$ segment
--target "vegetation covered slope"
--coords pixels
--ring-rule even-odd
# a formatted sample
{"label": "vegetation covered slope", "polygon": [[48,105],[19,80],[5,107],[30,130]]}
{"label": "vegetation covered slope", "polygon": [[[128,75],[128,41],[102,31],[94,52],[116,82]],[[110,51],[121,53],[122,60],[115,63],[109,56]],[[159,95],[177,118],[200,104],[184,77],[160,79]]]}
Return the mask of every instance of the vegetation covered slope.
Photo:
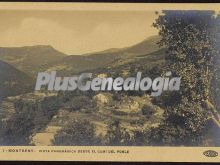
{"label": "vegetation covered slope", "polygon": [[148,38],[141,42],[132,46],[124,48],[109,49],[109,50],[82,55],[67,55],[55,49],[51,46],[46,45],[42,45],[19,47],[0,47],[0,60],[4,61],[10,64],[16,68],[20,70],[33,77],[36,77],[37,72],[44,71],[59,71],[62,75],[67,74],[75,74],[87,70],[95,69],[103,67],[119,59],[125,59],[131,57],[135,57],[135,56],[148,54],[153,52],[159,50],[157,43],[159,40],[159,36],[154,36],[149,38]]}
{"label": "vegetation covered slope", "polygon": [[50,71],[55,70],[62,74],[62,75],[67,74],[67,75],[74,74],[89,70],[95,70],[98,68],[102,68],[106,66],[106,65],[110,65],[116,62],[120,59],[125,59],[135,57],[137,56],[149,54],[159,50],[159,46],[157,44],[158,40],[159,42],[159,38],[158,36],[155,36],[148,38],[141,42],[132,46],[124,48],[115,49],[111,49],[99,52],[92,53],[78,56],[79,55],[71,55],[63,58],[62,61],[58,61],[51,66],[47,71]]}
{"label": "vegetation covered slope", "polygon": [[45,45],[38,45],[36,46],[14,47],[0,47],[0,60],[4,61],[8,63],[31,76],[35,76],[37,72],[46,70],[49,66],[55,62],[63,60],[61,59],[66,56],[65,54],[58,51],[53,48],[53,47]]}
{"label": "vegetation covered slope", "polygon": [[28,76],[24,73],[18,70],[12,66],[2,61],[0,61],[0,98],[4,98],[2,97],[17,95],[26,92],[31,91],[33,83],[33,80]]}

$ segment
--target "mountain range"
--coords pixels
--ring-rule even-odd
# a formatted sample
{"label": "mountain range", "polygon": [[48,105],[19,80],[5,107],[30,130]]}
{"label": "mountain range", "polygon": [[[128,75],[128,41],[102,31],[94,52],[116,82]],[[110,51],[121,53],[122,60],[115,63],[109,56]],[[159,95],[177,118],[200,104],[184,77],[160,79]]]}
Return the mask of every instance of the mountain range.
{"label": "mountain range", "polygon": [[70,74],[68,73],[76,74],[83,71],[93,69],[99,68],[104,66],[115,61],[115,60],[128,58],[140,55],[145,55],[153,52],[159,50],[157,43],[159,40],[159,36],[153,36],[139,43],[129,47],[123,48],[117,48],[109,49],[104,51],[87,54],[81,55],[68,55],[61,52],[48,45],[27,46],[23,47],[0,47],[0,60],[4,61],[8,63],[32,77],[36,77],[36,74],[41,71],[49,71],[54,70],[59,71],[63,74],[65,73]]}
{"label": "mountain range", "polygon": [[67,74],[77,74],[80,72],[91,70],[104,67],[108,64],[114,63],[116,61],[120,59],[126,59],[142,55],[150,54],[151,53],[159,50],[160,49],[157,43],[158,42],[160,38],[158,36],[154,36],[149,38],[148,38],[141,42],[132,46],[124,48],[114,48],[98,52],[91,53],[78,56],[79,55],[73,55],[67,56],[62,59],[62,61],[59,61],[53,65],[49,68],[48,67],[48,71],[56,70],[60,72],[62,75]]}
{"label": "mountain range", "polygon": [[33,83],[37,76],[37,73],[43,71],[56,71],[63,76],[67,75],[71,75],[78,74],[84,71],[90,71],[99,69],[109,66],[114,67],[112,66],[120,61],[128,61],[133,58],[137,57],[146,56],[160,50],[157,44],[159,40],[159,36],[154,36],[149,38],[148,38],[141,42],[132,46],[124,48],[115,48],[93,53],[80,55],[68,55],[59,51],[48,45],[42,45],[19,47],[0,47],[0,97],[4,97],[19,94],[28,91],[33,90]]}

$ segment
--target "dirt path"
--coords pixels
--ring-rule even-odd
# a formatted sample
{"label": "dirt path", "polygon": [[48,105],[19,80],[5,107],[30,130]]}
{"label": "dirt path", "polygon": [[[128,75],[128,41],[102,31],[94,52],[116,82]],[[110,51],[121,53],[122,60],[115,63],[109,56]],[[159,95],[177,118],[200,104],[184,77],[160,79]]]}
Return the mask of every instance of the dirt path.
{"label": "dirt path", "polygon": [[58,131],[62,128],[58,126],[47,126],[47,127],[44,131],[36,133],[32,138],[32,143],[37,146],[48,146],[52,145],[52,141],[54,138],[54,136],[57,132]]}

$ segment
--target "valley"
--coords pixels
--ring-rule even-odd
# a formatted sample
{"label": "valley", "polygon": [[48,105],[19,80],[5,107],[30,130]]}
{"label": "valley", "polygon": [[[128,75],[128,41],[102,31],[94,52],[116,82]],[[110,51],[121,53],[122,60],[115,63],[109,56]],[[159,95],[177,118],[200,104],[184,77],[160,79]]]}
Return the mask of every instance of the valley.
{"label": "valley", "polygon": [[[55,137],[65,130],[67,124],[74,120],[82,121],[87,120],[95,127],[95,135],[103,140],[100,145],[106,145],[105,139],[109,132],[109,127],[111,122],[116,121],[120,121],[120,128],[132,138],[134,137],[136,132],[141,132],[149,128],[158,127],[163,118],[164,110],[158,106],[153,104],[149,93],[139,92],[125,92],[120,93],[112,91],[108,92],[81,93],[77,91],[69,92],[51,92],[42,90],[37,92],[31,91],[20,92],[15,96],[9,94],[10,97],[4,97],[2,103],[3,113],[1,113],[1,122],[6,121],[6,132],[9,122],[11,130],[16,130],[17,133],[10,132],[12,138],[21,132],[25,131],[19,140],[13,142],[14,145],[24,144],[33,145],[54,145]],[[0,58],[25,74],[30,75],[34,81],[37,72],[44,71],[57,71],[59,76],[63,76],[77,74],[88,71],[99,77],[108,76],[112,77],[121,76],[125,77],[135,76],[138,71],[142,72],[145,76],[159,76],[159,70],[163,67],[165,60],[165,50],[157,48],[157,36],[154,43],[153,41],[154,37],[128,48],[118,49],[113,49],[81,56],[73,55],[69,56],[57,51],[51,47],[43,46],[16,48],[15,50],[6,48],[0,48]],[[15,122],[21,122],[20,120],[26,121],[17,130]],[[45,54],[43,58],[40,58],[42,54]],[[10,138],[6,139],[11,143]],[[32,84],[27,82],[24,84]]]}

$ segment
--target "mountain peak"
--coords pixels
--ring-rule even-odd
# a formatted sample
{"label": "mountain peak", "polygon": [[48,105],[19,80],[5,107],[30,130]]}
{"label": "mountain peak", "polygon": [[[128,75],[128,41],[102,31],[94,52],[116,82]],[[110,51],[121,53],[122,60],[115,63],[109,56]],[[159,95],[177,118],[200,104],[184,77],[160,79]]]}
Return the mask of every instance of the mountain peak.
{"label": "mountain peak", "polygon": [[4,61],[12,65],[13,65],[20,70],[24,71],[26,73],[31,76],[35,74],[41,70],[45,70],[45,66],[46,67],[51,63],[57,62],[62,60],[63,58],[67,56],[67,55],[55,49],[50,45],[34,45],[34,46],[14,47],[9,48],[5,47],[1,47],[0,50],[0,60]]}
{"label": "mountain peak", "polygon": [[102,55],[110,54],[123,58],[131,57],[134,56],[145,55],[156,51],[160,49],[158,44],[157,44],[160,39],[160,37],[156,35],[155,36],[151,36],[140,42],[134,45],[128,47],[122,48],[115,48],[104,50],[104,51],[87,54],[87,56],[90,56],[104,54]]}

